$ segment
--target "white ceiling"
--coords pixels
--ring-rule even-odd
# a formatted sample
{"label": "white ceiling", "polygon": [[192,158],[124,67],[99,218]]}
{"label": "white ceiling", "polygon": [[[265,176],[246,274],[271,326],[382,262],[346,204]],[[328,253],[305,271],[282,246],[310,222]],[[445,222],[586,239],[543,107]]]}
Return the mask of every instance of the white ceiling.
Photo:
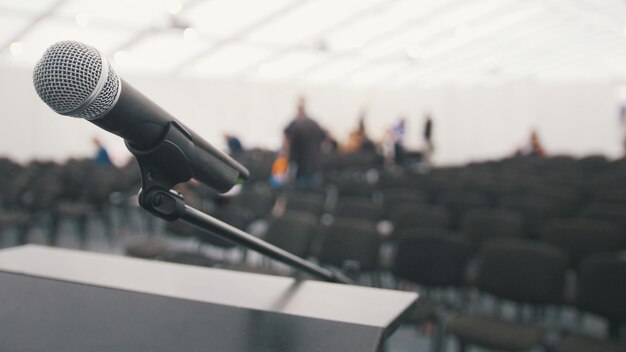
{"label": "white ceiling", "polygon": [[104,51],[120,71],[179,75],[190,77],[211,77],[277,81],[292,81],[305,84],[329,84],[350,87],[407,87],[438,84],[470,84],[532,78],[561,81],[596,79],[626,79],[626,0],[186,0],[0,0],[0,64],[32,66],[50,43],[70,39],[83,41]]}

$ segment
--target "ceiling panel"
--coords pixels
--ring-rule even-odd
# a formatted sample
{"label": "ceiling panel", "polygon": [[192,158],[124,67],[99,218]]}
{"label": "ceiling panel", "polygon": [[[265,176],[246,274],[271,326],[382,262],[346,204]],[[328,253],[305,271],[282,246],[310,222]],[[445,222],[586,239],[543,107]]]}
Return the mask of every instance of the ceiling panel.
{"label": "ceiling panel", "polygon": [[260,1],[238,0],[216,0],[212,1],[205,1],[194,7],[189,11],[184,13],[184,17],[189,19],[190,23],[202,33],[211,35],[228,36],[232,35],[261,19],[281,9],[296,0],[266,0]]}
{"label": "ceiling panel", "polygon": [[166,2],[158,0],[108,0],[104,1],[100,0],[72,0],[64,3],[59,9],[55,11],[56,13],[72,17],[72,18],[78,14],[86,14],[94,19],[109,20],[130,24],[141,25],[148,25],[154,23],[155,21],[168,15],[166,8]]}
{"label": "ceiling panel", "polygon": [[385,79],[387,77],[405,69],[408,64],[406,61],[398,61],[396,62],[382,63],[366,67],[353,73],[350,77],[349,76],[343,84],[349,87],[360,87],[383,84]]}
{"label": "ceiling panel", "polygon": [[0,0],[0,9],[4,8],[8,8],[23,11],[31,11],[37,13],[46,9],[59,0]]}
{"label": "ceiling panel", "polygon": [[347,75],[365,64],[364,59],[354,55],[349,57],[335,59],[311,71],[306,75],[305,80],[312,83],[329,83]]}
{"label": "ceiling panel", "polygon": [[294,44],[304,40],[324,39],[318,37],[318,33],[325,29],[333,26],[350,17],[353,13],[377,4],[381,0],[316,0],[314,1],[308,1],[301,7],[270,24],[248,35],[250,39],[265,42],[281,44]]}
{"label": "ceiling panel", "polygon": [[74,40],[83,42],[93,46],[106,53],[126,37],[129,33],[126,31],[122,31],[106,28],[79,27],[75,22],[62,21],[53,19],[51,20],[45,20],[24,36],[21,40],[23,44],[23,59],[25,63],[30,64],[35,63],[41,56],[47,47],[56,42],[64,40]]}
{"label": "ceiling panel", "polygon": [[198,76],[230,76],[242,73],[243,70],[266,58],[273,53],[272,51],[262,47],[253,45],[248,45],[234,44],[222,48],[220,51],[204,59],[200,59],[189,73]]}
{"label": "ceiling panel", "polygon": [[182,30],[168,30],[148,37],[140,41],[125,52],[119,52],[115,54],[115,60],[116,64],[126,70],[167,72],[181,62],[188,58],[197,54],[206,48],[211,43],[204,41],[195,41],[191,42],[185,39],[184,35]]}
{"label": "ceiling panel", "polygon": [[[70,39],[86,42],[111,55],[122,70],[214,77],[244,77],[254,79],[286,79],[325,84],[346,84],[353,87],[388,85],[401,86],[424,84],[487,82],[531,77],[551,79],[623,79],[626,71],[626,1],[616,0],[274,0],[67,0],[38,23],[31,23],[55,4],[58,0],[0,0],[0,43],[8,44],[21,32],[20,44],[0,53],[0,65],[32,65],[52,42]],[[188,26],[193,27],[184,39],[183,30]]]}
{"label": "ceiling panel", "polygon": [[302,51],[298,51],[296,52],[288,53],[272,61],[263,63],[259,66],[255,74],[257,78],[273,80],[277,79],[300,78],[299,76],[293,77],[302,71],[307,69],[315,65],[324,59],[324,55],[316,52]]}

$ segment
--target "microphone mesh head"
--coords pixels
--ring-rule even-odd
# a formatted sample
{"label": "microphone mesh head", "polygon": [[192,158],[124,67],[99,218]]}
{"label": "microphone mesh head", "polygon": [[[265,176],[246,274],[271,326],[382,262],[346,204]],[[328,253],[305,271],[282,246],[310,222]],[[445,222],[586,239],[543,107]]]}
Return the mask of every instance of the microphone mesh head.
{"label": "microphone mesh head", "polygon": [[113,107],[119,95],[120,85],[119,79],[110,65],[97,49],[82,43],[71,41],[62,41],[50,46],[36,65],[33,74],[33,82],[36,90],[41,99],[56,112],[63,115],[89,119],[95,119],[101,116]]}

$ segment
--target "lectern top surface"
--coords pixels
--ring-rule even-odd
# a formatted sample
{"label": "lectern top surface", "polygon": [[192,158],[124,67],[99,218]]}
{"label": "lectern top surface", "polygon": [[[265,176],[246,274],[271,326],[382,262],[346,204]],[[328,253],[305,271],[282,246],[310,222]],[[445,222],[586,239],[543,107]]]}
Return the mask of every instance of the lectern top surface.
{"label": "lectern top surface", "polygon": [[160,262],[103,254],[31,245],[0,250],[0,271],[16,273],[59,280],[188,300],[218,304],[354,324],[358,324],[386,328],[417,299],[417,295],[413,293],[312,281],[299,281],[289,278],[254,274]]}

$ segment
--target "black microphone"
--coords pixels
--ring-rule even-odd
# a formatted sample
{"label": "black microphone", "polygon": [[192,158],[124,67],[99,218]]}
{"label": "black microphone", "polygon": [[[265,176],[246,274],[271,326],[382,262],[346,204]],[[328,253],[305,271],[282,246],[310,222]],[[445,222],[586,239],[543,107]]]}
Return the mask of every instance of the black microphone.
{"label": "black microphone", "polygon": [[[244,182],[249,176],[248,170],[230,157],[204,140],[125,81],[119,78],[102,53],[89,45],[72,41],[62,41],[50,46],[36,65],[33,74],[34,86],[40,98],[57,113],[68,116],[83,118],[100,127],[125,139],[127,145],[133,154],[149,151],[161,143],[171,128],[178,128],[184,137],[184,161],[193,178],[208,185],[220,192],[226,192],[236,184]],[[181,161],[176,159],[176,164],[180,165]]]}

